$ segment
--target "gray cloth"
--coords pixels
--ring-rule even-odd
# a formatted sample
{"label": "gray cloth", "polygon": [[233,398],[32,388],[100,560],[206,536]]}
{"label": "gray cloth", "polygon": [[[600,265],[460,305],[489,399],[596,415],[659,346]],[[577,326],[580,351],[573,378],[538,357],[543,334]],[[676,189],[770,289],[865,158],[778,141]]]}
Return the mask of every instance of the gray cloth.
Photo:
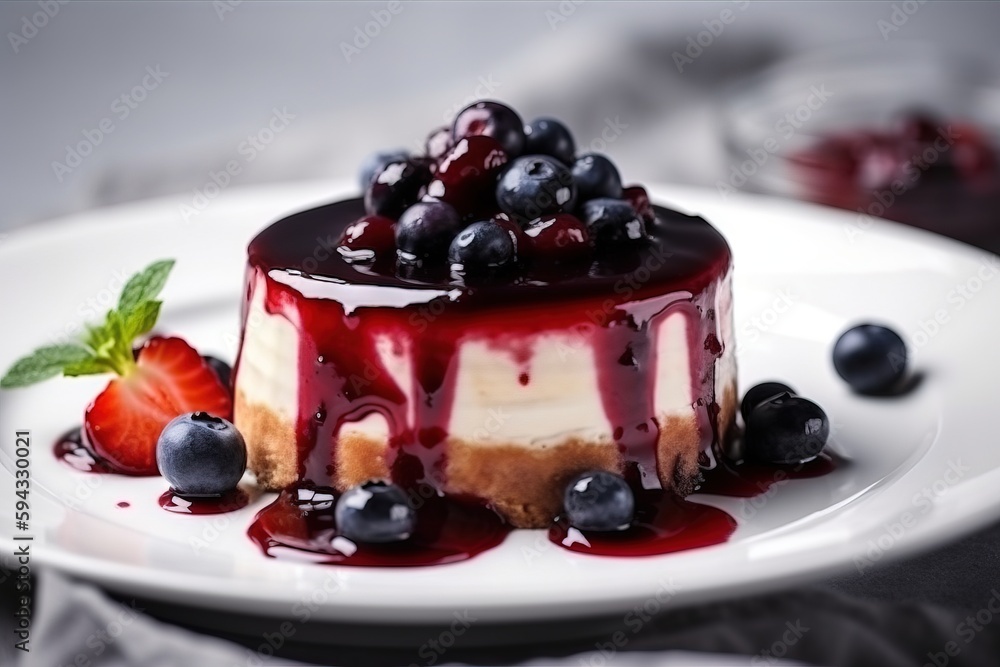
{"label": "gray cloth", "polygon": [[[132,598],[114,599],[92,585],[72,579],[55,571],[41,570],[35,580],[34,614],[28,653],[14,649],[8,640],[0,649],[1,664],[13,667],[50,667],[76,665],[95,667],[203,667],[293,666],[307,664],[286,658],[261,655],[238,644],[163,623],[148,615],[144,602]],[[606,650],[559,658],[547,658],[528,661],[524,665],[602,665],[626,667],[666,666],[744,667],[753,663],[749,657],[698,654],[670,651],[608,654]],[[311,653],[314,660],[324,661],[322,654],[345,656],[333,663],[320,664],[364,665],[365,654],[370,653],[379,664],[392,664],[393,658],[377,657],[380,648],[338,650],[327,647],[310,649],[301,647],[297,651]],[[4,608],[2,625],[9,625],[13,610]],[[14,597],[5,595],[3,607],[7,607]],[[802,663],[769,662],[787,667]],[[11,634],[4,627],[3,637]],[[503,655],[496,648],[495,655]]]}

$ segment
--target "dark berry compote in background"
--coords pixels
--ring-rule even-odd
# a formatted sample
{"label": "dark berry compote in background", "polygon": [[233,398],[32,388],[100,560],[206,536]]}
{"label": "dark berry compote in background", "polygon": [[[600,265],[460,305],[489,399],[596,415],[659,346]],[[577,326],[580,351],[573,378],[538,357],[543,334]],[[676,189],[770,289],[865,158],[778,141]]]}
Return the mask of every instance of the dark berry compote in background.
{"label": "dark berry compote in background", "polygon": [[864,128],[825,135],[807,148],[790,156],[791,166],[803,187],[805,197],[819,203],[855,211],[871,218],[887,218],[972,243],[982,243],[1000,238],[1000,176],[996,150],[984,130],[969,122],[916,113],[899,116],[891,128],[879,130]]}

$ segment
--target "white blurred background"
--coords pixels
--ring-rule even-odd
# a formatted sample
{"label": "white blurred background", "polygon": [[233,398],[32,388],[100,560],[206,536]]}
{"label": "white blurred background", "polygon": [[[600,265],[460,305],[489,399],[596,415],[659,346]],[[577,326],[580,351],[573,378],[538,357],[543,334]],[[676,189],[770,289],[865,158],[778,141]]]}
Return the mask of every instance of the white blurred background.
{"label": "white blurred background", "polygon": [[[992,61],[1000,60],[1000,4],[988,2],[809,2],[629,3],[625,2],[405,3],[392,15],[389,3],[251,2],[5,2],[0,5],[3,155],[0,164],[0,226],[7,228],[86,208],[170,193],[192,193],[232,159],[242,168],[229,187],[308,178],[354,177],[360,159],[374,148],[417,147],[428,131],[473,97],[498,98],[517,108],[526,120],[541,114],[564,118],[585,147],[611,124],[618,127],[605,150],[619,164],[626,181],[671,181],[712,185],[727,168],[716,115],[720,94],[757,70],[796,53],[864,42],[877,46],[915,39]],[[273,121],[279,111],[272,140],[252,148],[245,143]],[[706,45],[690,63],[677,60],[699,36]],[[391,18],[366,41],[357,35],[378,16]]]}

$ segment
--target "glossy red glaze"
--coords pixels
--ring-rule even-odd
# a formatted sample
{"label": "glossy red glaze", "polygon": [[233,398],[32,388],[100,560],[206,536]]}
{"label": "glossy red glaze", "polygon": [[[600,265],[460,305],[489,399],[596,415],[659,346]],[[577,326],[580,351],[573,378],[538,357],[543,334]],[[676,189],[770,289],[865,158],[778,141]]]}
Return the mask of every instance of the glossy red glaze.
{"label": "glossy red glaze", "polygon": [[295,490],[283,491],[275,502],[260,512],[249,530],[249,536],[268,555],[273,557],[288,556],[303,560],[344,565],[401,567],[434,565],[466,560],[501,543],[510,529],[495,513],[472,500],[442,496],[427,486],[411,488],[411,503],[417,510],[417,530],[406,542],[372,545],[354,542],[338,533],[331,504],[323,509],[311,510],[294,502]]}
{"label": "glossy red glaze", "polygon": [[249,495],[243,490],[238,487],[229,492],[217,497],[193,496],[182,496],[170,488],[159,497],[159,505],[164,509],[172,513],[202,515],[219,514],[237,510],[246,506],[249,502]]}

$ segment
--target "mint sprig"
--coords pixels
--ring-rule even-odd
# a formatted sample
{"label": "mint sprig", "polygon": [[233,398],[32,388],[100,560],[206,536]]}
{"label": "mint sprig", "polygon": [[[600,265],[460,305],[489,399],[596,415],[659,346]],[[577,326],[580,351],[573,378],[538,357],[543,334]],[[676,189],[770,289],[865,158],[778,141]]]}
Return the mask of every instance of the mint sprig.
{"label": "mint sprig", "polygon": [[85,333],[78,342],[42,347],[15,362],[0,381],[0,388],[11,388],[27,386],[59,375],[76,376],[113,372],[123,376],[129,375],[136,367],[132,349],[134,339],[152,330],[159,315],[162,302],[155,299],[162,290],[175,260],[162,260],[152,264],[130,278],[125,284],[116,309],[109,311],[101,325],[88,325]]}

